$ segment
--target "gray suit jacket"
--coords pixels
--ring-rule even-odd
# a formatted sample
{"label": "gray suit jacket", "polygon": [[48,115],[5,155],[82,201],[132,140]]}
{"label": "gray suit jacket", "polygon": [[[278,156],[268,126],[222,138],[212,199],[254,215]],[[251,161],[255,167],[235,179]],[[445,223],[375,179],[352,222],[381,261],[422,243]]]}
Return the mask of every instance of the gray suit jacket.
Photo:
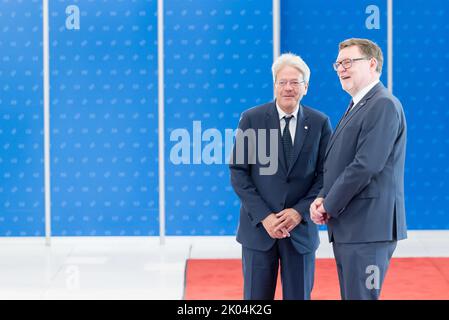
{"label": "gray suit jacket", "polygon": [[329,142],[325,157],[323,183],[323,188],[320,192],[320,196],[324,197],[324,207],[331,216],[328,224],[329,240],[341,243],[355,243],[400,240],[406,238],[406,229],[404,195],[404,172],[406,137],[406,121],[401,103],[380,82],[369,91],[345,118],[341,120]]}

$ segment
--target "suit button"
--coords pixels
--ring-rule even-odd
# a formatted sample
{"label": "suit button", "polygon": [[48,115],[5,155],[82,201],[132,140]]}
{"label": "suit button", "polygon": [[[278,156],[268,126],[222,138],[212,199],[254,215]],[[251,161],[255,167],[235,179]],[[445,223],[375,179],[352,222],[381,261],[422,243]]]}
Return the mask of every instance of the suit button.
{"label": "suit button", "polygon": [[286,180],[287,183],[290,183],[290,179],[288,177]]}

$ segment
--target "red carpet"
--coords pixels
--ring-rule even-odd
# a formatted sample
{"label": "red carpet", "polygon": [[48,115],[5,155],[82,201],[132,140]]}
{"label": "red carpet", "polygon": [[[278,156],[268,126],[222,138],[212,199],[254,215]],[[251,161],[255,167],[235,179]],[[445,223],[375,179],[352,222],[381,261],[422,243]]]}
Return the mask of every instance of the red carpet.
{"label": "red carpet", "polygon": [[[430,299],[449,300],[449,258],[393,258],[382,290],[381,299],[416,300],[426,300]],[[192,300],[201,299],[208,300],[241,300],[243,287],[241,259],[188,259],[187,264],[186,277],[185,300]],[[314,289],[312,293],[312,300],[330,300],[340,299],[338,280],[334,259],[317,259]],[[281,299],[280,281],[277,286],[276,299]]]}

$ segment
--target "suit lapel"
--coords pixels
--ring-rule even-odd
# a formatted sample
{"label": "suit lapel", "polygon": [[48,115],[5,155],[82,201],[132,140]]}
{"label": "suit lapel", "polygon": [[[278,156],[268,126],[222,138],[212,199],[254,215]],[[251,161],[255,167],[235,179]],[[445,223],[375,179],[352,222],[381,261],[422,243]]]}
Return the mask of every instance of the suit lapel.
{"label": "suit lapel", "polygon": [[279,115],[276,108],[275,102],[273,102],[269,107],[266,113],[266,120],[267,136],[269,140],[270,134],[270,130],[272,129],[276,129],[278,134],[277,133],[278,140],[277,142],[278,146],[277,150],[276,150],[278,154],[278,162],[285,172],[287,172],[287,167],[285,159],[284,154],[283,146],[281,138],[281,133]]}
{"label": "suit lapel", "polygon": [[353,107],[354,109],[348,114],[346,118],[340,120],[328,144],[325,155],[324,159],[326,159],[328,154],[332,147],[336,139],[355,115],[363,109],[363,108],[374,95],[375,94],[384,87],[381,83],[379,83],[373,87],[362,99],[358,104]]}
{"label": "suit lapel", "polygon": [[306,139],[309,130],[308,117],[304,114],[303,107],[300,105],[298,113],[295,137],[293,148],[293,156],[291,165],[288,171],[289,174],[294,166],[294,165],[297,160]]}

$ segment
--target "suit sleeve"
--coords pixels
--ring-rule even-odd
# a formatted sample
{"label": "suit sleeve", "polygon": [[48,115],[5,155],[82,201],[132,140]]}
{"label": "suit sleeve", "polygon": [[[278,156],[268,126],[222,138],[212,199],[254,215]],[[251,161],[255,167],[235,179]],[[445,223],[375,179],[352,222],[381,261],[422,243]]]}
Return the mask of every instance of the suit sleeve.
{"label": "suit sleeve", "polygon": [[[230,168],[231,184],[234,190],[240,199],[243,206],[250,216],[251,223],[255,226],[273,212],[260,195],[251,177],[251,164],[250,159],[255,153],[255,143],[257,142],[252,139],[248,139],[248,143],[244,144],[243,150],[237,150],[236,145],[238,144],[234,143],[233,150],[229,167]],[[242,133],[251,128],[249,119],[244,112],[240,120],[237,132],[236,141]]]}
{"label": "suit sleeve", "polygon": [[400,119],[393,101],[386,98],[380,100],[367,111],[358,138],[354,160],[345,168],[335,181],[327,193],[324,202],[324,206],[329,215],[335,218],[339,216],[352,199],[366,187],[376,175],[382,171],[386,163],[392,152],[400,126]]}
{"label": "suit sleeve", "polygon": [[326,118],[322,124],[321,133],[319,139],[320,139],[318,155],[315,172],[315,176],[311,187],[308,192],[306,196],[299,201],[293,208],[301,214],[302,218],[306,221],[311,221],[310,216],[309,209],[311,204],[315,199],[318,195],[320,191],[323,186],[323,170],[324,158],[326,150],[332,131],[330,123],[329,118]]}

